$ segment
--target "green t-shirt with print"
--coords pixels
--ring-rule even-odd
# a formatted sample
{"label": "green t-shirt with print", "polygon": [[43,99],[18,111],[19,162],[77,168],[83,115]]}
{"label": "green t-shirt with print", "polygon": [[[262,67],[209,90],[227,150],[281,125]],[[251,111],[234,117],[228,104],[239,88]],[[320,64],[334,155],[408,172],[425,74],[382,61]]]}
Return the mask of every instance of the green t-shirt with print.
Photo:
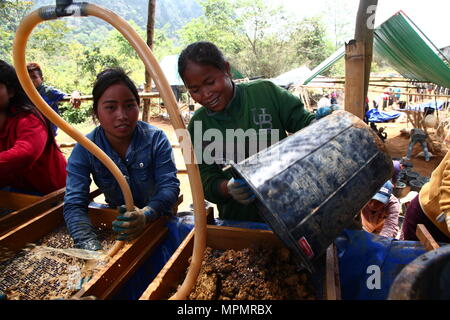
{"label": "green t-shirt with print", "polygon": [[248,205],[242,205],[230,197],[226,198],[218,191],[219,181],[232,179],[231,172],[221,170],[224,160],[231,160],[236,163],[286,137],[288,133],[293,133],[309,125],[316,116],[306,110],[301,100],[286,90],[266,80],[257,80],[252,82],[236,84],[234,97],[225,109],[216,113],[212,113],[203,107],[197,110],[189,122],[188,128],[198,161],[205,197],[209,201],[217,204],[220,219],[252,221],[263,221],[259,214],[254,202]]}

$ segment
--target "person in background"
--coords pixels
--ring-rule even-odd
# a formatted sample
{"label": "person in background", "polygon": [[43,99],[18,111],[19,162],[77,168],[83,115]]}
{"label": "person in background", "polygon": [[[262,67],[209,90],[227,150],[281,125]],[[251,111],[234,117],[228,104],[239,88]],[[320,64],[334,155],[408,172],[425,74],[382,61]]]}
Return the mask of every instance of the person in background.
{"label": "person in background", "polygon": [[416,234],[416,229],[418,224],[423,224],[436,241],[450,243],[450,152],[447,152],[445,156],[440,163],[434,170],[431,175],[430,181],[423,185],[418,194],[411,202],[407,209],[402,229],[401,239],[418,241]]}
{"label": "person in background", "polygon": [[[30,77],[35,87],[41,96],[46,102],[55,112],[59,114],[59,101],[69,95],[62,92],[57,89],[50,86],[44,85],[44,77],[40,65],[34,62],[32,62],[27,64],[27,69]],[[70,102],[74,108],[79,108],[81,103],[80,94],[78,91],[73,91],[71,95]],[[51,122],[51,126],[54,137],[57,135],[57,127]]]}
{"label": "person in background", "polygon": [[400,171],[406,168],[405,167],[405,166],[401,161],[397,160],[393,160],[393,166],[394,170],[393,175],[391,180],[394,186],[398,186],[402,188],[406,187],[406,185],[404,182],[400,181],[399,182]]}
{"label": "person in background", "polygon": [[389,96],[389,92],[384,92],[382,96],[382,109],[384,112],[387,107],[388,105]]}
{"label": "person in background", "polygon": [[395,95],[394,96],[394,102],[398,104],[400,100],[401,95],[400,92],[401,94],[401,89],[399,88],[394,88]]}
{"label": "person in background", "polygon": [[329,99],[329,94],[326,94],[318,101],[317,106],[318,109],[325,107],[329,107],[331,104],[330,97]]}
{"label": "person in background", "polygon": [[[178,62],[178,71],[180,76],[193,99],[202,106],[195,112],[188,125],[190,136],[197,154],[206,150],[210,141],[203,141],[204,134],[207,130],[212,129],[219,131],[225,139],[221,142],[224,146],[224,152],[231,145],[235,151],[238,144],[234,139],[227,138],[227,130],[239,130],[252,133],[251,137],[242,142],[246,151],[242,158],[246,158],[252,154],[250,150],[258,152],[275,142],[267,132],[273,132],[278,131],[278,141],[286,137],[288,133],[293,133],[307,126],[317,119],[324,117],[333,111],[330,107],[319,108],[314,115],[305,109],[302,101],[288,91],[267,80],[258,80],[236,84],[232,79],[230,71],[230,64],[225,59],[222,53],[212,42],[197,42],[189,45],[181,52]],[[239,153],[225,154],[218,152],[210,163],[201,160],[199,166],[205,197],[209,201],[217,204],[220,219],[248,221],[263,221],[254,202],[255,196],[245,180],[233,178],[231,172],[222,170],[224,159],[239,162]],[[198,138],[201,145],[195,142]]]}
{"label": "person in background", "polygon": [[337,103],[337,96],[336,92],[332,92],[330,100],[331,105],[336,105]]}
{"label": "person in background", "polygon": [[416,128],[412,128],[410,134],[410,141],[407,148],[407,153],[404,159],[406,160],[410,160],[412,152],[413,146],[418,143],[420,144],[423,150],[425,158],[425,162],[430,160],[430,155],[427,146],[426,138],[427,140],[427,134],[422,129]]}
{"label": "person in background", "polygon": [[388,180],[364,207],[361,212],[361,219],[363,230],[372,233],[387,237],[394,238],[396,237],[399,230],[399,216],[401,208],[399,200],[393,195],[393,186],[392,182]]}
{"label": "person in background", "polygon": [[100,124],[86,136],[106,153],[114,162],[125,177],[130,187],[136,210],[128,212],[124,207],[125,201],[120,186],[110,171],[92,154],[79,144],[75,146],[69,158],[67,169],[68,174],[63,213],[66,224],[77,248],[89,250],[101,250],[102,248],[88,216],[89,194],[92,176],[95,183],[104,194],[106,203],[111,207],[118,207],[119,215],[113,223],[113,230],[118,233],[117,239],[128,241],[140,235],[147,224],[163,214],[172,214],[172,209],[178,199],[180,183],[176,176],[177,171],[170,142],[163,131],[145,122],[138,121],[140,99],[135,85],[121,68],[106,70],[98,74],[93,89],[93,112]]}
{"label": "person in background", "polygon": [[66,160],[56,144],[54,137],[51,131],[49,123],[30,101],[21,86],[14,68],[4,61],[0,60],[0,186],[3,190],[40,195],[44,195],[64,187],[66,179]]}

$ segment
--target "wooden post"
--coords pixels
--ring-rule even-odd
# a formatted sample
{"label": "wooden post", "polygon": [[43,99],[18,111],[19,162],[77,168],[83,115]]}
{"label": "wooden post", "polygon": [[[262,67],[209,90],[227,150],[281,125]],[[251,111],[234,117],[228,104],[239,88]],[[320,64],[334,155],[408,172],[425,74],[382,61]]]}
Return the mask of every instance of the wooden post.
{"label": "wooden post", "polygon": [[364,120],[365,106],[365,102],[367,95],[371,64],[372,60],[373,42],[373,32],[375,20],[375,13],[378,0],[360,0],[355,29],[355,39],[346,44],[346,55],[345,59],[346,65],[345,104],[345,110],[357,116]]}
{"label": "wooden post", "polygon": [[365,50],[364,43],[352,40],[347,44],[345,44],[345,48],[346,52],[345,57],[345,72],[346,76],[345,89],[345,104],[344,109],[349,112],[362,119],[364,119],[364,106],[365,98],[364,91],[365,63],[364,65]]}
{"label": "wooden post", "polygon": [[[147,44],[152,51],[153,48],[154,30],[155,20],[156,4],[156,0],[149,0],[148,7],[147,35]],[[144,99],[142,118],[142,121],[147,122],[149,121],[149,110],[151,103],[151,99]],[[147,69],[145,72],[145,81],[144,92],[151,92],[152,82],[150,76],[150,74]]]}
{"label": "wooden post", "polygon": [[418,224],[416,230],[416,235],[424,246],[427,251],[435,250],[436,249],[440,247],[435,240],[431,235],[423,224]]}
{"label": "wooden post", "polygon": [[355,34],[355,41],[363,41],[365,49],[364,54],[365,54],[364,65],[365,72],[364,77],[364,101],[367,96],[369,79],[370,79],[370,73],[373,54],[373,34],[375,26],[375,14],[378,0],[360,0],[360,2],[356,21]]}
{"label": "wooden post", "polygon": [[326,296],[326,300],[341,300],[340,276],[339,275],[339,264],[338,260],[336,247],[333,242],[327,249],[326,254],[326,267],[325,282]]}

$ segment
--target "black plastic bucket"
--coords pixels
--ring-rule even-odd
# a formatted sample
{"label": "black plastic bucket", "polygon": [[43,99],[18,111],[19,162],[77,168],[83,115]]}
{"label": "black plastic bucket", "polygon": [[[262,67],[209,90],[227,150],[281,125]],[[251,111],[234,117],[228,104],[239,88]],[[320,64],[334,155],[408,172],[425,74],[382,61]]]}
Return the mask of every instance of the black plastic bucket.
{"label": "black plastic bucket", "polygon": [[412,171],[410,171],[406,173],[406,176],[408,183],[413,180],[416,180],[420,175],[419,173]]}
{"label": "black plastic bucket", "polygon": [[428,177],[422,176],[420,176],[415,179],[423,183],[424,184],[425,184],[430,181],[430,178]]}
{"label": "black plastic bucket", "polygon": [[283,140],[237,164],[230,164],[234,175],[247,181],[257,196],[257,205],[262,216],[278,236],[300,259],[301,264],[313,273],[312,261],[322,255],[343,230],[351,225],[355,216],[387,180],[392,177],[393,165],[390,157],[386,152],[383,142],[365,123],[355,116],[345,111],[337,111]]}
{"label": "black plastic bucket", "polygon": [[416,180],[411,180],[409,183],[410,187],[410,190],[413,191],[419,192],[422,187],[423,187],[424,183],[422,181],[418,180],[414,179]]}

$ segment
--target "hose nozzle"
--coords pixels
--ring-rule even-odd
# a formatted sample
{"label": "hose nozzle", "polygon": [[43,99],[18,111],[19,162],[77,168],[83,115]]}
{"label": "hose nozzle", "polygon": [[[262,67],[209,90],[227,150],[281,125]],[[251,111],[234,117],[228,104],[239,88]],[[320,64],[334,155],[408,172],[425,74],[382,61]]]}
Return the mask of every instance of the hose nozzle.
{"label": "hose nozzle", "polygon": [[86,9],[87,2],[73,3],[72,0],[56,0],[56,5],[40,7],[39,12],[39,16],[44,20],[50,20],[55,19],[59,17],[75,16],[87,16]]}

